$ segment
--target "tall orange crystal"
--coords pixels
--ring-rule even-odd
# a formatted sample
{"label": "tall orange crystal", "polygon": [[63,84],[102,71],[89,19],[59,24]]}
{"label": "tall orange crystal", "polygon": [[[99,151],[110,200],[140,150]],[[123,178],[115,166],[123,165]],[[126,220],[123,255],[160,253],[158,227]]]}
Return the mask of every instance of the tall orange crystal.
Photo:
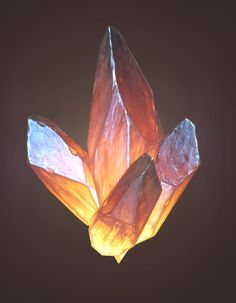
{"label": "tall orange crystal", "polygon": [[109,27],[101,44],[98,59],[97,68],[93,92],[93,96],[88,139],[88,146],[89,156],[99,200],[102,203],[115,185],[131,164],[145,152],[155,158],[158,150],[159,142],[159,136],[156,123],[154,99],[152,91],[121,35],[114,28]]}
{"label": "tall orange crystal", "polygon": [[121,35],[114,28],[108,27],[100,48],[94,87],[88,141],[88,154],[53,123],[44,118],[36,117],[28,119],[28,136],[27,147],[29,164],[45,185],[68,209],[82,221],[89,226],[89,233],[92,247],[102,255],[114,256],[119,263],[127,252],[135,245],[155,236],[168,215],[196,171],[200,163],[195,127],[190,120],[186,119],[181,122],[170,135],[164,137],[155,109],[152,91]]}

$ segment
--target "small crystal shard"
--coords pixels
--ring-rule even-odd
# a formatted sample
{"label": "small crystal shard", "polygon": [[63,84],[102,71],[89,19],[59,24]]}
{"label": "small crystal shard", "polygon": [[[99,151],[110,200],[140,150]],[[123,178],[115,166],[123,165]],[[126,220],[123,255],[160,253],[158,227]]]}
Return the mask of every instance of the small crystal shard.
{"label": "small crystal shard", "polygon": [[194,124],[190,120],[186,119],[176,127],[170,135],[165,138],[161,145],[156,162],[156,166],[161,180],[162,188],[162,193],[144,229],[138,241],[141,242],[151,237],[155,236],[161,226],[189,182],[200,164],[200,160]]}
{"label": "small crystal shard", "polygon": [[159,142],[159,137],[156,123],[154,99],[152,91],[121,35],[114,29],[109,27],[102,42],[100,49],[93,93],[93,97],[88,140],[89,157],[92,165],[93,174],[100,203],[102,203],[117,182],[131,164],[145,152],[155,158],[158,150]]}
{"label": "small crystal shard", "polygon": [[100,254],[108,256],[114,256],[119,255],[126,250],[129,249],[135,245],[137,240],[161,193],[161,187],[156,172],[154,161],[146,153],[137,160],[137,161],[133,163],[122,177],[96,214],[89,228],[90,237],[93,248],[97,250]]}
{"label": "small crystal shard", "polygon": [[27,143],[28,153],[28,159],[29,163],[35,172],[50,191],[54,194],[81,220],[88,225],[97,208],[96,200],[97,199],[92,176],[89,168],[87,164],[87,155],[78,145],[53,123],[44,118],[28,118],[28,139]]}

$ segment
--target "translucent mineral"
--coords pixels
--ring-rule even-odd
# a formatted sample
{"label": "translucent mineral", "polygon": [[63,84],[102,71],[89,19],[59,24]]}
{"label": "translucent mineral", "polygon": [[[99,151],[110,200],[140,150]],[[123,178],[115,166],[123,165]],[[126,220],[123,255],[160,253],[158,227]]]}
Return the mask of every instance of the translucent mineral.
{"label": "translucent mineral", "polygon": [[47,188],[60,200],[81,220],[87,225],[98,208],[97,198],[92,176],[90,169],[87,163],[87,154],[69,137],[53,123],[44,118],[37,117],[33,118],[31,116],[28,120],[28,137],[27,146],[29,163],[35,172],[39,177]]}
{"label": "translucent mineral", "polygon": [[153,93],[140,69],[123,39],[121,35],[113,28],[109,27],[102,41],[99,53],[93,93],[90,122],[88,140],[88,151],[99,200],[102,203],[114,186],[132,163],[144,153],[146,153],[155,158],[158,150],[159,142],[158,128],[157,127]]}
{"label": "translucent mineral", "polygon": [[31,116],[28,120],[28,139],[27,143],[28,157],[28,163],[44,184],[69,210],[89,227],[89,234],[92,247],[104,256],[114,256],[119,263],[129,250],[137,244],[155,236],[199,166],[200,160],[194,123],[187,119],[183,120],[169,135],[165,136],[159,121],[159,115],[155,110],[153,93],[120,33],[112,27],[108,27],[100,47],[93,92],[88,141],[88,152],[85,151],[67,135],[54,124],[45,118]]}
{"label": "translucent mineral", "polygon": [[148,155],[144,154],[131,165],[113,189],[97,212],[93,219],[89,228],[89,232],[92,246],[102,255],[109,256],[120,255],[126,250],[131,248],[136,244],[137,240],[145,225],[161,193],[161,186],[158,178],[156,172],[154,160]]}

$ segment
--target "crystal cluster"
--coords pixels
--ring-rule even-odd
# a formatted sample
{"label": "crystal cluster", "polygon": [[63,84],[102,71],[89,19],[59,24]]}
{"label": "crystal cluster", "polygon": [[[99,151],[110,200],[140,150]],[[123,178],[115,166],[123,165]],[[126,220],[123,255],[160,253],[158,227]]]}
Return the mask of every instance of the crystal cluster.
{"label": "crystal cluster", "polygon": [[28,120],[28,139],[27,144],[29,164],[48,189],[76,216],[82,221],[89,226],[89,234],[92,247],[104,256],[114,256],[119,263],[130,248],[135,245],[156,235],[159,229],[199,166],[200,162],[195,127],[191,121],[187,119],[183,120],[170,134],[163,138],[160,123],[156,117],[154,97],[151,89],[121,35],[113,28],[109,27],[102,41],[99,53],[94,87],[88,139],[88,152],[85,151],[53,123],[44,118],[31,116]]}

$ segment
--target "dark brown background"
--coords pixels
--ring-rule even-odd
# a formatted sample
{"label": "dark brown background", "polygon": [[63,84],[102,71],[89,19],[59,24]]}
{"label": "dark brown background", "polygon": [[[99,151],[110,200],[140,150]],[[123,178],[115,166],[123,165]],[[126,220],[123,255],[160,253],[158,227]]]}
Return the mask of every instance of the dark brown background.
{"label": "dark brown background", "polygon": [[[235,177],[235,155],[233,151],[235,145],[234,114],[235,90],[234,42],[235,38],[235,9],[229,2],[169,1],[104,2],[98,1],[53,2],[33,1],[10,1],[1,4],[0,33],[1,71],[0,75],[1,127],[1,171],[0,234],[1,238],[0,291],[0,301],[5,303],[12,302],[111,302],[233,302],[235,278],[234,270],[235,260],[235,213],[232,207],[235,203],[234,185]],[[110,23],[121,31],[134,55],[158,97],[158,109],[165,129],[168,133],[180,120],[187,117],[196,122],[202,162],[201,167],[157,236],[131,250],[121,264],[117,265],[114,259],[101,257],[90,246],[86,227],[80,222],[48,192],[26,164],[26,117],[32,113],[42,115],[51,119],[86,148],[86,142],[92,89],[98,48],[106,27]]]}

